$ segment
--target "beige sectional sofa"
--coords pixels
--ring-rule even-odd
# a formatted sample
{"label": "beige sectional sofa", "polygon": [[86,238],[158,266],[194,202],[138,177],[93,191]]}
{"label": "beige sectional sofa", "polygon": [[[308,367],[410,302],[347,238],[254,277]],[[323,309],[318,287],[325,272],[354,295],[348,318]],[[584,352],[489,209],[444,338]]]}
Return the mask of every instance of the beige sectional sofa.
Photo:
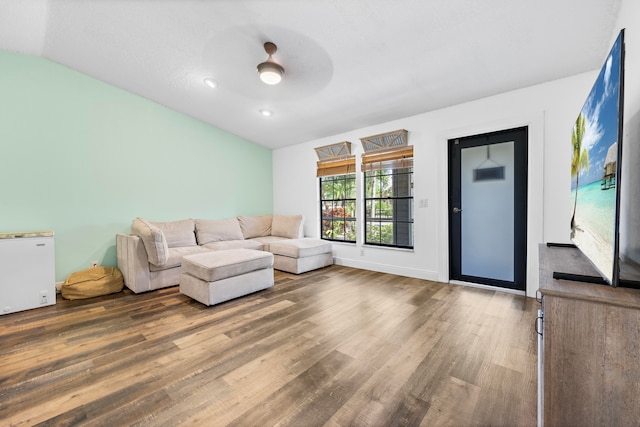
{"label": "beige sectional sofa", "polygon": [[269,251],[271,243],[303,238],[303,216],[264,215],[260,216],[240,216],[233,218],[219,220],[199,219],[188,219],[171,222],[156,222],[136,217],[131,226],[131,234],[117,234],[116,239],[117,263],[124,276],[125,286],[137,293],[178,285],[182,271],[181,263],[184,256],[215,250],[236,249],[249,249]]}

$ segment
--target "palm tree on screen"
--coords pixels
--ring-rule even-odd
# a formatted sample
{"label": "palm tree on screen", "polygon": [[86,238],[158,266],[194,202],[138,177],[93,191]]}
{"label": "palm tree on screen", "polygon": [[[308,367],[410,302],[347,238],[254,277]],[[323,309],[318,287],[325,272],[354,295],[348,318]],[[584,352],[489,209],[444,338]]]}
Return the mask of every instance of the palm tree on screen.
{"label": "palm tree on screen", "polygon": [[572,143],[573,153],[571,165],[571,175],[576,177],[575,195],[573,213],[571,220],[571,229],[575,229],[575,219],[579,182],[579,176],[582,171],[589,171],[589,161],[588,150],[582,147],[582,142],[585,130],[585,120],[582,112],[578,117],[575,125],[572,131],[571,141]]}

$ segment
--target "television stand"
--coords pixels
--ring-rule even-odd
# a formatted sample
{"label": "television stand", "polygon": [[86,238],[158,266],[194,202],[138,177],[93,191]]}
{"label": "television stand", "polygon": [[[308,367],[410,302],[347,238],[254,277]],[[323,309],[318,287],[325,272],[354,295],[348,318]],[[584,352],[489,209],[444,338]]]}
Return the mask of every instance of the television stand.
{"label": "television stand", "polygon": [[555,248],[540,244],[539,249],[539,282],[543,308],[541,373],[543,378],[540,382],[542,417],[546,426],[565,425],[610,425],[614,419],[616,425],[637,425],[640,415],[640,401],[638,397],[638,379],[640,375],[640,365],[637,359],[640,337],[640,290],[600,286],[568,280],[557,280],[552,277],[553,271],[562,270],[589,275],[597,274],[596,270],[581,252],[567,248]]}
{"label": "television stand", "polygon": [[571,243],[559,243],[547,242],[546,245],[548,247],[568,248],[577,248],[577,246],[575,244]]}
{"label": "television stand", "polygon": [[602,277],[569,273],[557,272],[554,271],[552,277],[558,280],[567,280],[586,283],[590,283],[602,285],[609,285]]}
{"label": "television stand", "polygon": [[[602,285],[610,285],[599,275],[587,275],[575,273],[553,271],[552,275],[553,279],[564,280]],[[636,267],[627,264],[621,261],[620,264],[620,276],[618,283],[618,287],[622,287],[636,289],[640,289],[640,280],[634,280],[622,278],[623,275],[628,276],[640,277]],[[549,248],[570,248],[577,249],[576,245],[569,243],[553,243],[549,242],[545,244]]]}

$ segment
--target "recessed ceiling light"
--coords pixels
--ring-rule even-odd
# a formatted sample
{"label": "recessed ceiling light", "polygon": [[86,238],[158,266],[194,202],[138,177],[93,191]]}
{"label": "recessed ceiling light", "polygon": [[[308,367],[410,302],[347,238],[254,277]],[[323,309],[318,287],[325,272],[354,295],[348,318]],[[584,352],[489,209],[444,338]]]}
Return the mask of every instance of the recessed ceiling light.
{"label": "recessed ceiling light", "polygon": [[217,88],[218,86],[218,85],[217,81],[211,78],[208,77],[203,80],[206,85],[212,88]]}
{"label": "recessed ceiling light", "polygon": [[273,112],[267,109],[260,109],[259,111],[263,116],[268,117],[273,115]]}

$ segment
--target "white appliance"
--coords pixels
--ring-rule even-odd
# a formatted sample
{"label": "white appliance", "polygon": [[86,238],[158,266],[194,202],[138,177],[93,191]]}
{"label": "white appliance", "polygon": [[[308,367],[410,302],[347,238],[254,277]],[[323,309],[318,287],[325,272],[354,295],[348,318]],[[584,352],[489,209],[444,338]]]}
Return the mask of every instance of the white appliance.
{"label": "white appliance", "polygon": [[0,233],[0,315],[56,304],[55,274],[55,262],[54,239],[52,230],[41,232],[11,233]]}

